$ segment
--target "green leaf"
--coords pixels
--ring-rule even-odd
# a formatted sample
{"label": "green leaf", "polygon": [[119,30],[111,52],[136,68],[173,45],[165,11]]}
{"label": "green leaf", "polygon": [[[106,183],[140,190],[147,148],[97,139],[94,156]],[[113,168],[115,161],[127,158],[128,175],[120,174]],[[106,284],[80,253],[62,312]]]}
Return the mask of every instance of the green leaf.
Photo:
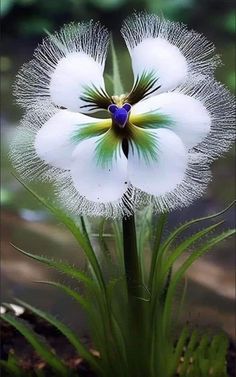
{"label": "green leaf", "polygon": [[158,263],[159,250],[162,238],[164,227],[167,221],[168,214],[161,214],[159,217],[157,224],[157,226],[154,243],[152,258],[151,263],[149,279],[149,287],[152,287],[153,283],[153,279],[155,271],[157,267]]}
{"label": "green leaf", "polygon": [[8,375],[16,377],[24,377],[24,372],[22,368],[20,366],[19,361],[17,358],[13,353],[9,352],[8,359],[9,360],[0,360],[0,365],[2,370],[3,368],[8,374]]}
{"label": "green leaf", "polygon": [[0,3],[0,11],[1,17],[3,17],[7,15],[11,10],[13,7],[15,3],[15,0],[2,0]]}
{"label": "green leaf", "polygon": [[16,302],[17,302],[25,308],[29,310],[55,327],[62,333],[75,348],[76,349],[80,356],[90,363],[93,368],[96,368],[97,371],[101,371],[98,363],[94,357],[84,346],[80,341],[73,331],[69,328],[62,322],[57,319],[50,314],[45,312],[30,305],[21,300],[17,299]]}
{"label": "green leaf", "polygon": [[223,210],[215,214],[214,214],[196,219],[191,220],[185,223],[172,232],[170,235],[161,246],[160,254],[161,253],[162,254],[166,253],[171,245],[176,239],[178,237],[186,230],[191,226],[201,222],[211,220],[218,217],[222,215],[236,204],[236,200]]}
{"label": "green leaf", "polygon": [[199,341],[199,337],[197,331],[193,331],[190,338],[188,343],[187,348],[184,355],[184,361],[182,365],[181,366],[181,370],[180,375],[185,376],[187,375],[187,370],[189,365],[190,359],[193,355],[194,351],[197,346]]}
{"label": "green leaf", "polygon": [[57,374],[57,376],[61,376],[65,377],[68,376],[68,370],[58,357],[54,354],[46,343],[46,342],[42,340],[40,336],[33,331],[26,323],[20,319],[15,317],[10,314],[4,314],[0,317],[11,325],[24,336],[24,337],[32,346],[39,355]]}
{"label": "green leaf", "polygon": [[93,288],[94,288],[95,284],[93,280],[86,274],[85,273],[80,271],[76,268],[67,263],[65,263],[60,261],[56,261],[52,259],[42,256],[35,255],[25,251],[19,248],[12,244],[11,244],[16,250],[25,255],[52,268],[56,269],[58,272],[63,273],[67,275],[72,278],[76,279],[82,282],[87,286]]}
{"label": "green leaf", "polygon": [[187,339],[188,339],[190,335],[189,330],[187,327],[184,327],[178,339],[174,352],[174,357],[172,367],[172,373],[176,372],[179,361],[181,356],[183,352],[184,346],[186,345]]}
{"label": "green leaf", "polygon": [[181,255],[191,246],[198,241],[203,237],[214,230],[224,222],[222,221],[218,223],[210,226],[200,231],[189,237],[185,240],[175,249],[174,250],[163,264],[162,275],[161,280],[164,279],[165,274],[167,274],[169,270]]}
{"label": "green leaf", "polygon": [[91,305],[89,301],[75,290],[61,283],[48,281],[37,281],[37,283],[47,284],[48,285],[53,286],[60,289],[73,298],[77,302],[88,312],[90,312],[90,305]]}
{"label": "green leaf", "polygon": [[176,289],[176,287],[182,277],[189,267],[199,258],[220,242],[235,234],[235,229],[230,229],[230,230],[222,232],[220,235],[213,237],[209,240],[205,242],[202,246],[192,253],[181,266],[174,274],[170,283],[166,298],[163,316],[163,325],[164,331],[170,330],[170,326],[171,312],[172,302]]}
{"label": "green leaf", "polygon": [[108,246],[105,239],[104,234],[105,226],[107,221],[106,219],[102,219],[100,222],[99,227],[98,237],[99,243],[101,250],[102,256],[105,260],[107,262],[108,266],[110,266],[111,260],[111,254]]}
{"label": "green leaf", "polygon": [[76,222],[59,208],[55,206],[50,202],[46,200],[40,196],[27,185],[19,178],[13,174],[18,181],[45,207],[60,221],[68,228],[78,242],[88,259],[89,263],[90,263],[97,280],[101,288],[101,289],[105,290],[105,285],[102,273],[96,254],[87,238],[83,233]]}
{"label": "green leaf", "polygon": [[115,243],[116,248],[115,246],[116,253],[119,259],[119,263],[122,268],[122,272],[124,269],[124,263],[123,244],[123,235],[120,222],[116,220],[115,219],[112,223],[112,228],[114,233]]}
{"label": "green leaf", "polygon": [[122,85],[119,68],[118,61],[114,45],[113,40],[112,38],[111,43],[112,62],[113,70],[113,85],[114,95],[120,95],[124,93],[123,85]]}

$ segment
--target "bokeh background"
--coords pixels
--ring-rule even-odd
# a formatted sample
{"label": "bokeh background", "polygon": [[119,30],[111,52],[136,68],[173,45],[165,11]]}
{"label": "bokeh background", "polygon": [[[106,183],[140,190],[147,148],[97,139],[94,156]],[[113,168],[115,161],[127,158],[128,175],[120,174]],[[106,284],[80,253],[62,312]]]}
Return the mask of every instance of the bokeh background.
{"label": "bokeh background", "polygon": [[[134,10],[142,10],[163,14],[166,18],[186,23],[190,27],[202,33],[215,43],[218,52],[222,57],[223,64],[217,71],[217,78],[228,86],[231,91],[235,91],[235,74],[234,70],[235,54],[234,44],[235,30],[235,13],[234,0],[63,0],[1,0],[2,41],[1,64],[1,115],[2,137],[2,184],[1,193],[2,215],[2,267],[1,301],[10,301],[17,297],[55,313],[82,333],[85,332],[84,319],[72,302],[53,289],[32,282],[37,280],[66,279],[57,276],[48,270],[20,255],[10,246],[11,242],[33,253],[49,255],[84,265],[84,260],[71,235],[44,210],[16,180],[11,173],[12,169],[7,154],[12,135],[23,113],[15,104],[12,95],[12,86],[17,71],[21,65],[32,57],[33,50],[45,35],[45,30],[52,32],[68,22],[93,19],[99,20],[112,31],[120,63],[121,71],[125,86],[131,84],[132,79],[128,54],[119,33],[122,20]],[[203,258],[192,267],[188,274],[188,286],[184,319],[209,327],[223,328],[234,338],[235,260],[235,245],[233,240],[229,240]],[[208,214],[222,209],[233,200],[235,193],[234,152],[230,151],[225,157],[215,162],[213,166],[213,180],[203,198],[186,209],[174,212],[170,215],[169,228],[173,228],[178,223],[191,218]],[[224,215],[226,228],[234,226],[235,220],[232,210]],[[40,189],[47,195],[47,186]]]}

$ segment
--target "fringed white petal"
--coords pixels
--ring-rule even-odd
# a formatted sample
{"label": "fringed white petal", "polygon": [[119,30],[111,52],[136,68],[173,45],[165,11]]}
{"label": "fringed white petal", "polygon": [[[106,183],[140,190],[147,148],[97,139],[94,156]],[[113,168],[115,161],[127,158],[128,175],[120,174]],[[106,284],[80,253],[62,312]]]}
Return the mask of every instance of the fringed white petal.
{"label": "fringed white petal", "polygon": [[236,134],[235,129],[236,119],[235,98],[223,85],[217,82],[213,78],[209,77],[197,83],[197,84],[193,82],[181,89],[181,93],[189,96],[201,102],[204,106],[210,115],[211,121],[211,127],[210,131],[204,139],[193,149],[204,154],[210,162],[219,157],[227,151],[235,141]]}
{"label": "fringed white petal", "polygon": [[73,154],[73,161],[71,165],[71,172],[73,183],[80,195],[91,201],[103,203],[116,201],[120,199],[127,189],[127,160],[121,149],[116,153],[109,166],[99,166],[96,154],[96,146],[101,137],[101,136],[97,137],[91,138],[80,143],[76,148]]}
{"label": "fringed white petal", "polygon": [[178,184],[182,182],[184,178],[187,165],[187,152],[180,138],[171,131],[166,129],[157,129],[159,130],[145,131],[143,132],[150,132],[155,137],[156,149],[156,157],[148,160],[143,159],[137,148],[129,148],[128,165],[128,177],[132,185],[151,195],[163,195],[174,190]]}
{"label": "fringed white petal", "polygon": [[[93,84],[104,89],[103,73],[105,60],[109,38],[109,34],[107,30],[98,23],[89,22],[91,23],[68,24],[59,31],[45,39],[42,43],[35,51],[33,60],[23,66],[18,75],[14,92],[17,98],[18,103],[28,109],[36,109],[44,106],[45,102],[52,103],[60,107],[65,107],[69,110],[74,111],[81,111],[80,106],[87,104],[79,99],[83,93],[84,86]],[[85,107],[82,112],[86,112]]]}
{"label": "fringed white petal", "polygon": [[141,208],[147,204],[147,199],[141,191],[135,190],[132,186],[128,186],[126,191],[124,195],[120,198],[114,201],[96,202],[86,199],[86,197],[81,195],[75,187],[71,176],[66,172],[63,176],[59,176],[55,186],[58,199],[67,212],[69,211],[72,215],[76,216],[81,215],[86,215],[94,217],[101,216],[105,218],[122,219],[123,216],[129,216],[137,209]]}
{"label": "fringed white petal", "polygon": [[80,98],[83,94],[85,88],[95,86],[103,89],[105,88],[103,76],[103,67],[93,59],[93,58],[82,52],[75,52],[69,54],[60,60],[52,73],[49,88],[52,102],[58,106],[64,107],[72,111],[78,111],[87,112],[86,107],[87,103]]}
{"label": "fringed white petal", "polygon": [[133,69],[135,77],[143,73],[143,71],[153,72],[159,80],[156,84],[161,85],[159,92],[162,92],[173,89],[184,82],[193,77],[197,80],[203,75],[210,75],[219,64],[220,60],[218,56],[213,56],[214,49],[214,45],[208,41],[201,35],[193,31],[188,31],[185,25],[167,20],[156,15],[144,13],[135,13],[134,15],[126,19],[124,23],[121,31],[131,55]]}
{"label": "fringed white petal", "polygon": [[22,178],[28,181],[40,180],[43,181],[54,180],[60,173],[60,169],[50,166],[37,155],[35,147],[35,140],[38,132],[44,124],[56,114],[55,108],[51,107],[46,107],[40,112],[31,111],[26,114],[22,120],[16,131],[10,147],[10,157],[13,165]]}
{"label": "fringed white petal", "polygon": [[34,146],[38,157],[46,163],[61,169],[70,169],[72,156],[72,153],[76,145],[72,140],[73,132],[81,126],[97,122],[102,122],[103,120],[87,116],[83,114],[70,112],[66,110],[59,110],[56,114],[49,119],[40,129],[36,134]]}
{"label": "fringed white petal", "polygon": [[[131,50],[132,65],[134,76],[136,77],[144,72],[152,72],[158,80],[156,85],[160,87],[159,92],[162,92],[170,90],[176,87],[186,81],[188,76],[188,65],[184,56],[177,47],[171,44],[167,40],[160,38],[146,38]],[[174,67],[172,66],[174,61]]]}
{"label": "fringed white petal", "polygon": [[144,114],[150,112],[164,115],[168,117],[170,123],[165,126],[173,131],[181,138],[187,149],[191,149],[202,141],[210,132],[211,120],[210,114],[202,103],[198,100],[190,96],[175,92],[171,92],[167,93],[164,93],[147,99],[140,102],[133,106],[132,110],[132,114]]}
{"label": "fringed white petal", "polygon": [[163,195],[156,196],[152,196],[149,200],[154,205],[154,211],[158,213],[163,212],[167,212],[188,206],[204,194],[211,179],[211,173],[209,169],[209,165],[206,157],[200,153],[188,153],[188,164],[183,181],[172,191]]}

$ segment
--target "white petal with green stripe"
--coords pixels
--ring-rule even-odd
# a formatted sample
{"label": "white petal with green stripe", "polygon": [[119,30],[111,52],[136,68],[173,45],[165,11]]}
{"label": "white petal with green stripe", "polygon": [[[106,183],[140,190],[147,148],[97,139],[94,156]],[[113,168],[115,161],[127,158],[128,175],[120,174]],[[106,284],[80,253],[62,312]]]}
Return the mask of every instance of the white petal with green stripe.
{"label": "white petal with green stripe", "polygon": [[[147,128],[150,121],[150,128],[161,126],[162,127],[170,129],[180,137],[188,150],[200,143],[209,133],[211,129],[211,118],[210,114],[204,105],[196,98],[176,92],[171,92],[161,94],[142,101],[132,107],[132,120],[135,124],[135,115],[141,114],[137,119],[137,125],[141,120],[144,125],[146,118]],[[162,122],[158,121],[158,115],[160,119],[162,115]],[[155,115],[157,118],[155,121]]]}
{"label": "white petal with green stripe", "polygon": [[[152,195],[164,195],[175,189],[184,179],[185,173],[187,166],[187,152],[180,138],[171,131],[166,129],[151,130],[153,141],[155,134],[156,152],[155,158],[147,160],[142,157],[137,148],[129,148],[128,165],[128,177],[133,186],[140,189],[145,192]],[[143,132],[149,133],[151,131],[145,130]]]}
{"label": "white petal with green stripe", "polygon": [[58,168],[65,169],[70,169],[71,163],[72,153],[75,148],[77,143],[82,139],[89,136],[93,136],[102,131],[103,126],[106,126],[107,123],[102,119],[93,118],[83,114],[70,112],[66,110],[59,110],[56,114],[49,119],[40,129],[36,134],[34,146],[35,146],[36,154],[46,163]]}
{"label": "white petal with green stripe", "polygon": [[185,58],[178,48],[162,38],[149,38],[145,39],[131,50],[131,56],[133,72],[135,77],[141,74],[144,70],[148,72],[153,72],[158,79],[157,84],[160,85],[159,92],[167,91],[175,88],[179,85],[186,81],[188,73],[188,66]]}
{"label": "white petal with green stripe", "polygon": [[[109,38],[109,32],[99,22],[95,23],[91,21],[87,23],[71,23],[63,27],[58,31],[44,39],[34,52],[34,58],[28,63],[23,65],[17,77],[14,93],[19,104],[26,108],[35,110],[40,109],[47,103],[66,108],[71,111],[81,111],[81,106],[87,103],[80,99],[84,92],[84,87],[92,84],[100,88],[104,88],[103,74]],[[88,108],[84,108],[82,112],[88,112]]]}
{"label": "white petal with green stripe", "polygon": [[122,151],[121,144],[116,143],[105,148],[109,147],[109,153],[105,156],[109,159],[109,163],[103,164],[99,163],[99,144],[103,142],[104,136],[90,138],[81,142],[76,148],[73,154],[73,161],[71,167],[71,173],[73,184],[80,195],[91,201],[96,202],[107,203],[121,199],[127,188],[127,160]]}
{"label": "white petal with green stripe", "polygon": [[185,25],[167,20],[160,16],[144,12],[136,13],[126,19],[121,30],[131,56],[134,75],[142,74],[144,70],[154,73],[157,78],[159,78],[158,82],[161,86],[159,92],[171,90],[184,83],[190,78],[198,81],[199,77],[211,75],[220,62],[219,56],[214,56],[214,45],[199,33],[187,29]]}
{"label": "white petal with green stripe", "polygon": [[78,111],[87,112],[86,107],[82,108],[80,107],[88,104],[79,98],[84,95],[85,87],[94,85],[99,88],[105,89],[103,74],[103,69],[102,65],[95,61],[93,58],[82,52],[73,52],[62,58],[57,64],[54,71],[52,73],[49,88],[52,102],[58,106],[62,106],[72,111]]}

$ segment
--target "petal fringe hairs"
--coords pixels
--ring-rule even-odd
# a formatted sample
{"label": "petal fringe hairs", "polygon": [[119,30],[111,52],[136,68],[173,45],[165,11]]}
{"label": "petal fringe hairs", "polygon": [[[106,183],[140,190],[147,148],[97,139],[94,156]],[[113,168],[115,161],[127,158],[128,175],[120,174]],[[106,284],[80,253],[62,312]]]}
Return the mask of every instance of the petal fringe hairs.
{"label": "petal fringe hairs", "polygon": [[[115,218],[131,215],[137,210],[151,203],[155,212],[164,212],[187,206],[204,193],[211,178],[210,163],[228,150],[235,139],[235,117],[234,98],[223,85],[214,80],[214,69],[220,64],[219,55],[213,55],[214,45],[201,35],[193,31],[188,31],[185,25],[165,20],[158,16],[145,13],[136,13],[124,21],[121,31],[131,56],[135,84],[129,93],[119,97],[107,94],[103,75],[109,40],[109,31],[98,23],[72,23],[63,27],[60,31],[48,36],[35,51],[33,60],[23,66],[18,75],[14,90],[17,101],[26,111],[11,143],[10,156],[14,166],[23,179],[30,181],[52,182],[57,199],[66,210],[76,216],[82,214]],[[127,122],[121,131],[109,112],[104,124],[97,118],[91,117],[91,106],[87,103],[92,100],[97,108],[99,103],[105,108],[110,102],[122,107],[132,96],[132,91],[137,90],[146,94],[141,100],[134,104],[127,115]],[[109,167],[100,167],[93,154],[84,156],[84,161],[78,158],[87,144],[95,152],[98,144],[109,132],[112,151],[105,151],[110,158]],[[163,125],[163,117],[158,108],[160,103],[171,121]],[[146,138],[154,145],[153,160],[147,152]],[[128,137],[128,155],[124,158],[122,147],[124,139]],[[85,94],[85,84],[92,90],[88,101]],[[171,147],[172,142],[182,150],[183,154]],[[85,130],[86,137],[80,140],[81,130]],[[75,128],[77,132],[77,140],[72,138]],[[84,176],[77,176],[76,170],[82,171]],[[143,87],[151,88],[149,92],[143,91]],[[152,180],[145,186],[145,178]],[[192,107],[187,108],[186,103],[191,103]],[[110,189],[112,194],[105,197]],[[174,103],[178,100],[180,107]],[[62,119],[67,119],[65,125]],[[146,161],[143,156],[149,156]]]}

